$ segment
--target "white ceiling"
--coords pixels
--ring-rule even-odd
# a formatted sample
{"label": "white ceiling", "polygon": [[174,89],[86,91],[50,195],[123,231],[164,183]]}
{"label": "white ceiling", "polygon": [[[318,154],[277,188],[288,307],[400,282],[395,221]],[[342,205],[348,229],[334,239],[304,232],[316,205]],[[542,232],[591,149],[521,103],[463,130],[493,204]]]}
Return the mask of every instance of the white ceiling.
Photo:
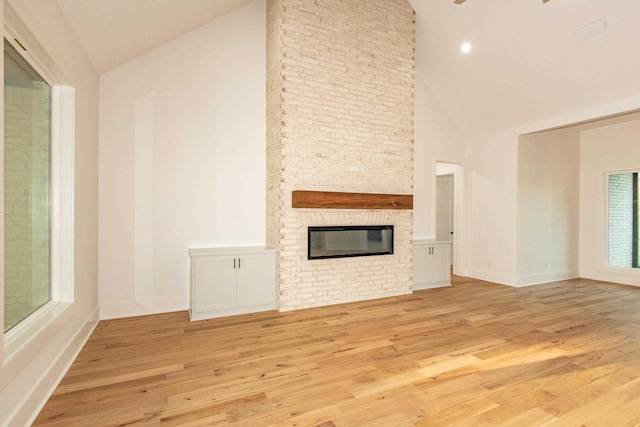
{"label": "white ceiling", "polygon": [[[640,94],[640,0],[552,0],[544,6],[540,0],[469,0],[463,5],[454,5],[452,0],[409,0],[416,11],[416,61],[417,77],[426,84],[465,135],[471,135],[518,125],[606,103]],[[100,75],[252,1],[248,0],[57,0]],[[603,33],[579,42],[573,31],[604,17],[609,27]],[[474,50],[468,55],[461,54],[459,47],[463,41],[471,42]]]}
{"label": "white ceiling", "polygon": [[81,42],[98,73],[102,74],[216,19],[249,3],[254,0],[58,0],[59,5]]}
{"label": "white ceiling", "polygon": [[[543,5],[541,0],[468,0],[463,6],[444,0],[411,0],[417,15],[416,34],[417,42],[416,65],[418,77],[424,81],[464,134],[471,135],[518,125],[626,98],[640,94],[640,0],[553,0]],[[582,41],[577,41],[574,31],[601,18],[606,18],[608,30]],[[463,55],[459,48],[463,41],[470,41],[474,47],[470,54]]]}

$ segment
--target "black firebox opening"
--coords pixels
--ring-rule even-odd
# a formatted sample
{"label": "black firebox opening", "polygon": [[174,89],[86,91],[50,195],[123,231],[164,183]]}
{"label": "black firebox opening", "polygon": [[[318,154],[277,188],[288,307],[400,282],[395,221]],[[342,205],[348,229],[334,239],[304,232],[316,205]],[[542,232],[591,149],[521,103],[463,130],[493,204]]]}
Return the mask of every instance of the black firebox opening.
{"label": "black firebox opening", "polygon": [[317,227],[308,227],[308,260],[319,259],[366,256],[394,254],[394,225],[371,225],[369,226],[339,226]]}

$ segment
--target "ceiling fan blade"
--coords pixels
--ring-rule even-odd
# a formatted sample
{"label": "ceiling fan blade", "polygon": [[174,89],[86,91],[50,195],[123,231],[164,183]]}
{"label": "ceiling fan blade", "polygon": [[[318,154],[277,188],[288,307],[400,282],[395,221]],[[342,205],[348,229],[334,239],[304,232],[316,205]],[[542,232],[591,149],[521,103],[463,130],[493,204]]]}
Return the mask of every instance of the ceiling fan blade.
{"label": "ceiling fan blade", "polygon": [[548,2],[549,1],[551,0],[543,0],[543,4]]}

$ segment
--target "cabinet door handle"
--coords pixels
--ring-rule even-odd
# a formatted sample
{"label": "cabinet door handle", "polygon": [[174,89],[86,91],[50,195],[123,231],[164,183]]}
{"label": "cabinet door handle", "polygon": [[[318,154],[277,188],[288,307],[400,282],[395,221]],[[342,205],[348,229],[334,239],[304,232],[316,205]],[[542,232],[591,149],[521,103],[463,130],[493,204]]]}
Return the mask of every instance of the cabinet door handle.
{"label": "cabinet door handle", "polygon": [[241,260],[242,259],[238,258],[238,268],[241,268]]}
{"label": "cabinet door handle", "polygon": [[234,257],[234,267],[233,267],[235,270],[236,266],[236,260]]}

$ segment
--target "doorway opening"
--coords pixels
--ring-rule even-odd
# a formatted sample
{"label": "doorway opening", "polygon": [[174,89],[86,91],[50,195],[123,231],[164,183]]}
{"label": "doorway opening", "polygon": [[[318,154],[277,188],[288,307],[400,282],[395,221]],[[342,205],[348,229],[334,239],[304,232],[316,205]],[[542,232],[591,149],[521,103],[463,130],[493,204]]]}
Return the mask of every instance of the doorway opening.
{"label": "doorway opening", "polygon": [[436,162],[435,199],[434,207],[435,205],[434,225],[436,240],[450,242],[450,257],[452,272],[457,275],[464,275],[463,260],[464,254],[461,237],[463,234],[463,221],[462,217],[463,211],[462,207],[463,203],[463,166],[457,163],[441,162]]}

